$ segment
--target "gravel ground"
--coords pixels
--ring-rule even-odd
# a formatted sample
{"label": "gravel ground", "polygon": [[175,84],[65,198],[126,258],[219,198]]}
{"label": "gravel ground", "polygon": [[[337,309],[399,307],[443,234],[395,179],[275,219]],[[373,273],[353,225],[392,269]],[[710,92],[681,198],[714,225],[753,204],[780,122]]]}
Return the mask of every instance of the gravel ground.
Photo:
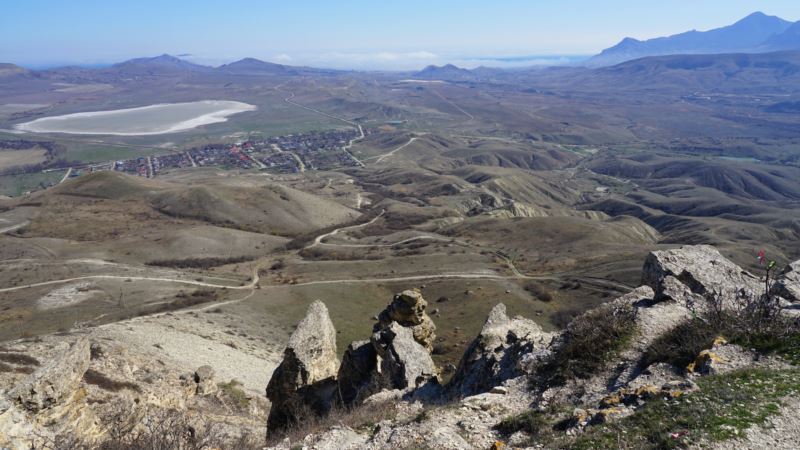
{"label": "gravel ground", "polygon": [[800,408],[800,398],[791,397],[786,399],[778,415],[773,416],[764,427],[753,428],[749,430],[745,439],[736,440],[718,443],[706,448],[710,448],[714,450],[759,450],[763,449],[778,450],[796,450],[800,448],[800,417],[797,413]]}
{"label": "gravel ground", "polygon": [[233,319],[222,315],[201,313],[196,317],[190,313],[165,315],[152,318],[143,318],[106,325],[99,332],[115,340],[141,352],[154,354],[158,357],[190,372],[203,365],[209,365],[215,369],[217,379],[221,381],[236,379],[242,382],[245,389],[256,395],[262,395],[272,373],[282,357],[274,348],[253,337],[241,336],[231,324]]}

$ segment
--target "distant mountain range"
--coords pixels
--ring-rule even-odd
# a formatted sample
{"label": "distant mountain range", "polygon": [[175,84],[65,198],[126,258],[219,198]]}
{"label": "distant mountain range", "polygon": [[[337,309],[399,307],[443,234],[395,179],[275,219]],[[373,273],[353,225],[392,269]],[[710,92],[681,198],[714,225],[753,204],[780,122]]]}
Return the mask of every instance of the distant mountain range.
{"label": "distant mountain range", "polygon": [[264,75],[281,76],[304,75],[328,75],[348,72],[329,69],[318,69],[309,67],[289,66],[262,61],[254,58],[247,58],[217,67],[201,65],[167,54],[161,56],[137,58],[114,64],[108,67],[92,68],[76,66],[67,66],[38,71],[28,70],[13,64],[0,63],[0,78],[39,78],[110,79],[157,76],[158,77],[198,74],[209,75],[249,75],[253,76]]}
{"label": "distant mountain range", "polygon": [[590,66],[607,66],[643,57],[682,54],[762,53],[786,50],[800,50],[800,22],[793,23],[777,17],[756,12],[731,25],[707,31],[698,31],[694,30],[679,34],[642,41],[629,37],[624,39],[618,44],[601,52],[586,63]]}

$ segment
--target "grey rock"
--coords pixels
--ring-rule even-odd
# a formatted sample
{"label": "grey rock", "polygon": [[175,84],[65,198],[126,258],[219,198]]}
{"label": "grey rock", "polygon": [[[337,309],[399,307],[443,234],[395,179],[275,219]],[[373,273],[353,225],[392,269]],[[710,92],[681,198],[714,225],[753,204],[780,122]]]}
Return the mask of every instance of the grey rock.
{"label": "grey rock", "polygon": [[373,376],[376,372],[377,362],[377,352],[370,341],[355,341],[349,345],[343,356],[342,362],[337,375],[339,391],[339,400],[342,404],[349,405],[362,402],[367,397],[379,391],[381,387],[373,382]]}
{"label": "grey rock", "polygon": [[796,261],[786,266],[783,272],[772,287],[771,292],[791,302],[800,302],[800,261]]}
{"label": "grey rock", "polygon": [[501,303],[495,306],[491,311],[480,333],[470,345],[461,360],[449,387],[450,391],[457,395],[468,396],[490,391],[493,387],[498,386],[504,381],[522,374],[520,363],[524,355],[548,347],[552,339],[552,334],[543,332],[540,326],[531,320],[520,317],[508,318],[505,305]]}
{"label": "grey rock", "polygon": [[420,292],[413,290],[407,290],[395,295],[392,301],[385,310],[380,313],[378,317],[378,321],[373,328],[373,332],[377,332],[387,328],[392,322],[396,322],[405,327],[411,329],[414,339],[423,346],[430,352],[432,350],[436,329],[435,325],[426,312],[427,304]]}
{"label": "grey rock", "polygon": [[411,330],[393,321],[388,327],[373,334],[371,341],[378,357],[377,371],[376,375],[378,380],[372,381],[385,388],[403,389],[419,387],[431,379],[437,376],[437,371],[429,352],[415,340]]}
{"label": "grey rock", "polygon": [[325,305],[319,301],[315,301],[309,307],[306,315],[291,336],[284,352],[283,360],[273,373],[266,390],[267,396],[272,403],[268,420],[268,429],[273,430],[282,428],[302,418],[309,413],[324,415],[330,410],[336,389],[336,375],[339,364],[336,349],[336,332]]}
{"label": "grey rock", "polygon": [[655,292],[657,301],[669,296],[669,287],[665,285],[665,281],[671,276],[687,287],[692,293],[701,295],[716,292],[724,294],[732,294],[742,291],[754,295],[760,293],[763,289],[757,277],[749,273],[721,255],[717,249],[708,245],[697,245],[695,246],[685,246],[678,249],[651,252],[647,257],[644,264],[642,278],[642,283],[652,288]]}
{"label": "grey rock", "polygon": [[214,380],[215,373],[213,367],[205,365],[198,368],[195,372],[193,376],[194,381],[197,385],[196,390],[196,395],[206,395],[211,394],[217,391],[218,387]]}
{"label": "grey rock", "polygon": [[15,386],[7,393],[7,397],[29,411],[36,413],[59,404],[72,394],[79,386],[85,373],[89,369],[91,355],[89,339],[82,338],[49,361]]}

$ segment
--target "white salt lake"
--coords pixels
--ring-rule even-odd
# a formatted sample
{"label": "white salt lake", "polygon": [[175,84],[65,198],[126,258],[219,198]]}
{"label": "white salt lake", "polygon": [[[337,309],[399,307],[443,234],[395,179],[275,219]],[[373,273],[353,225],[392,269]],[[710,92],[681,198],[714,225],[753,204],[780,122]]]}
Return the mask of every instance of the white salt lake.
{"label": "white salt lake", "polygon": [[111,135],[127,136],[164,134],[185,131],[204,125],[228,121],[229,116],[239,113],[257,110],[256,106],[241,102],[217,100],[206,100],[194,102],[159,104],[140,107],[114,110],[85,112],[41,118],[14,126],[18,130],[36,133],[57,133]]}

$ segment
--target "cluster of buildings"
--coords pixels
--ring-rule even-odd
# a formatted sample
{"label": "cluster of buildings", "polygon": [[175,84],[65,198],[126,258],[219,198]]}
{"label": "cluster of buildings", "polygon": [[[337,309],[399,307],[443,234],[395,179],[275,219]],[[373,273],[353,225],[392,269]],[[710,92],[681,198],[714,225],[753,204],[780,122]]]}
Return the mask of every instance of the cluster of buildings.
{"label": "cluster of buildings", "polygon": [[197,167],[219,166],[228,169],[247,169],[268,170],[281,173],[295,173],[307,170],[322,170],[359,165],[358,161],[346,150],[352,141],[359,137],[359,132],[355,130],[331,130],[273,137],[230,144],[217,144],[194,148],[181,152],[117,161],[113,165],[113,170],[134,174],[145,177],[154,177],[164,170]]}

